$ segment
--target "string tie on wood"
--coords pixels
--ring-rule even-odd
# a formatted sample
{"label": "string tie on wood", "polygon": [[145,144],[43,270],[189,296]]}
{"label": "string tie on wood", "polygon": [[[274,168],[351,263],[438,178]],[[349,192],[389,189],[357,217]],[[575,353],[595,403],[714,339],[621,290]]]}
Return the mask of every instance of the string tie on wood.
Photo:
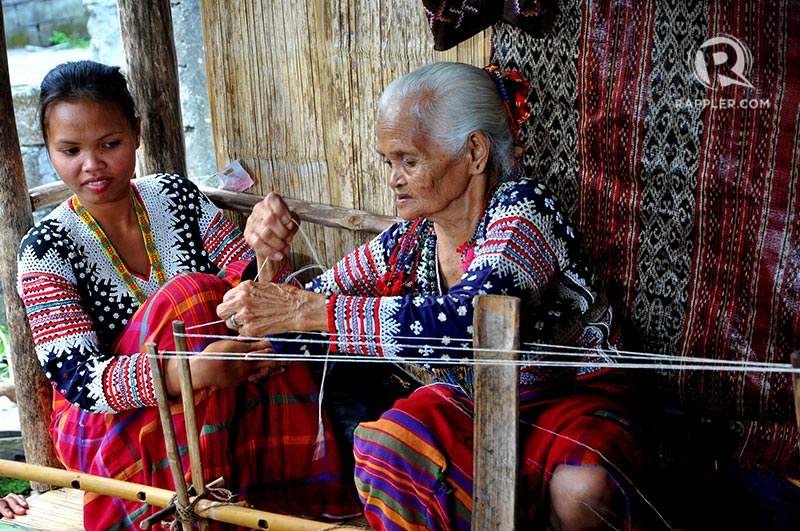
{"label": "string tie on wood", "polygon": [[237,495],[229,490],[221,487],[212,487],[206,489],[203,493],[193,498],[188,505],[182,506],[177,499],[177,494],[173,496],[170,503],[176,507],[174,520],[170,524],[170,531],[180,531],[182,523],[190,524],[194,524],[203,518],[195,512],[196,504],[202,499],[207,499],[216,502],[215,505],[229,505],[245,507],[251,507],[246,501],[232,502]]}

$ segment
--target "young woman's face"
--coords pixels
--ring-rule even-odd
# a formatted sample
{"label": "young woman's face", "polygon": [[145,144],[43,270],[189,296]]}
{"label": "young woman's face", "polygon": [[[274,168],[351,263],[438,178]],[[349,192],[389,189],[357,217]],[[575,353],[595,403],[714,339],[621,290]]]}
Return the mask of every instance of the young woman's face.
{"label": "young woman's face", "polygon": [[128,199],[130,192],[130,182],[135,170],[135,152],[139,145],[139,127],[134,128],[125,116],[119,103],[107,101],[96,102],[86,99],[64,101],[54,104],[47,109],[46,121],[49,155],[55,169],[68,188],[88,207]]}

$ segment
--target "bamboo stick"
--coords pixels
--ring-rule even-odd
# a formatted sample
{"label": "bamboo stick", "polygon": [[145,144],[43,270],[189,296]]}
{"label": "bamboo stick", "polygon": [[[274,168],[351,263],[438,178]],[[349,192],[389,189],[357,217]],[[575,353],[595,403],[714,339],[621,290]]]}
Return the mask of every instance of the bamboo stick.
{"label": "bamboo stick", "polygon": [[[156,507],[167,507],[175,493],[170,490],[143,485],[66,470],[0,459],[0,476],[10,477],[42,482],[62,487],[73,488],[128,500],[141,502]],[[196,512],[202,517],[251,529],[275,531],[321,531],[331,528],[331,524],[271,513],[236,505],[227,505],[201,498],[196,505]],[[337,531],[363,531],[362,528],[342,524],[336,526]]]}
{"label": "bamboo stick", "polygon": [[[199,440],[199,433],[196,416],[192,378],[189,361],[186,357],[178,357],[179,377],[184,414],[184,420],[189,454],[192,483],[198,496],[205,492],[205,484]],[[176,349],[180,352],[188,352],[185,335],[186,329],[183,321],[173,321],[173,332]],[[208,523],[202,519],[199,523],[200,531],[207,531]]]}
{"label": "bamboo stick", "polygon": [[[149,341],[146,345],[155,390],[158,402],[158,406],[162,428],[164,435],[168,460],[176,490],[177,502],[181,507],[188,507],[189,501],[183,470],[171,415],[164,375],[159,368],[157,346]],[[181,522],[183,531],[191,531],[192,527],[189,523]]]}
{"label": "bamboo stick", "polygon": [[[495,529],[510,531],[515,529],[518,465],[519,415],[519,365],[475,364],[475,387],[474,482],[472,529],[476,531]],[[475,350],[475,358],[495,360],[519,359],[519,299],[514,297],[485,295],[476,297],[474,317],[474,345],[476,349],[490,349],[490,351]]]}

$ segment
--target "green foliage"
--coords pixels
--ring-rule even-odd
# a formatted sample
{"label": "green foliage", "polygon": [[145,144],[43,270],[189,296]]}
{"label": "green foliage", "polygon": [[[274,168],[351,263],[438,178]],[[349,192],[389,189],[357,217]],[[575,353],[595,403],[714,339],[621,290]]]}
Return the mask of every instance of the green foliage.
{"label": "green foliage", "polygon": [[7,36],[8,49],[21,48],[31,44],[30,37],[26,33],[22,32],[16,32],[18,33],[13,33],[9,36]]}
{"label": "green foliage", "polygon": [[28,495],[31,489],[29,481],[19,479],[2,477],[4,478],[0,478],[0,497],[3,497],[12,492],[21,495]]}
{"label": "green foliage", "polygon": [[54,30],[49,40],[51,45],[56,45],[65,44],[70,48],[87,48],[90,43],[90,39],[83,37],[76,33],[67,34],[61,31]]}
{"label": "green foliage", "polygon": [[6,327],[2,324],[0,324],[0,381],[4,381],[9,379],[9,360],[11,348],[9,333]]}

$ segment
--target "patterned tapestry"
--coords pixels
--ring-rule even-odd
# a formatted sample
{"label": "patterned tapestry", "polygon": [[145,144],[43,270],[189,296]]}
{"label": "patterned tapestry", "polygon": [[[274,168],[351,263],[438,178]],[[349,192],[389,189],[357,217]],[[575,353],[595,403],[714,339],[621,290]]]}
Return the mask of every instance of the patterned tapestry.
{"label": "patterned tapestry", "polygon": [[[582,231],[608,292],[624,319],[629,349],[642,352],[704,358],[789,363],[790,352],[800,349],[800,34],[800,0],[754,2],[745,0],[697,2],[685,0],[605,1],[599,0],[548,2],[527,13],[535,32],[502,22],[503,13],[480,13],[477,2],[426,2],[442,8],[430,20],[434,34],[457,30],[458,22],[481,16],[494,17],[493,64],[519,70],[532,84],[532,117],[521,131],[525,144],[524,165],[559,194]],[[786,373],[674,370],[659,371],[663,397],[698,415],[724,421],[733,428],[730,457],[748,467],[800,476],[800,462],[790,378]],[[505,0],[506,11],[524,7],[525,2]]]}

